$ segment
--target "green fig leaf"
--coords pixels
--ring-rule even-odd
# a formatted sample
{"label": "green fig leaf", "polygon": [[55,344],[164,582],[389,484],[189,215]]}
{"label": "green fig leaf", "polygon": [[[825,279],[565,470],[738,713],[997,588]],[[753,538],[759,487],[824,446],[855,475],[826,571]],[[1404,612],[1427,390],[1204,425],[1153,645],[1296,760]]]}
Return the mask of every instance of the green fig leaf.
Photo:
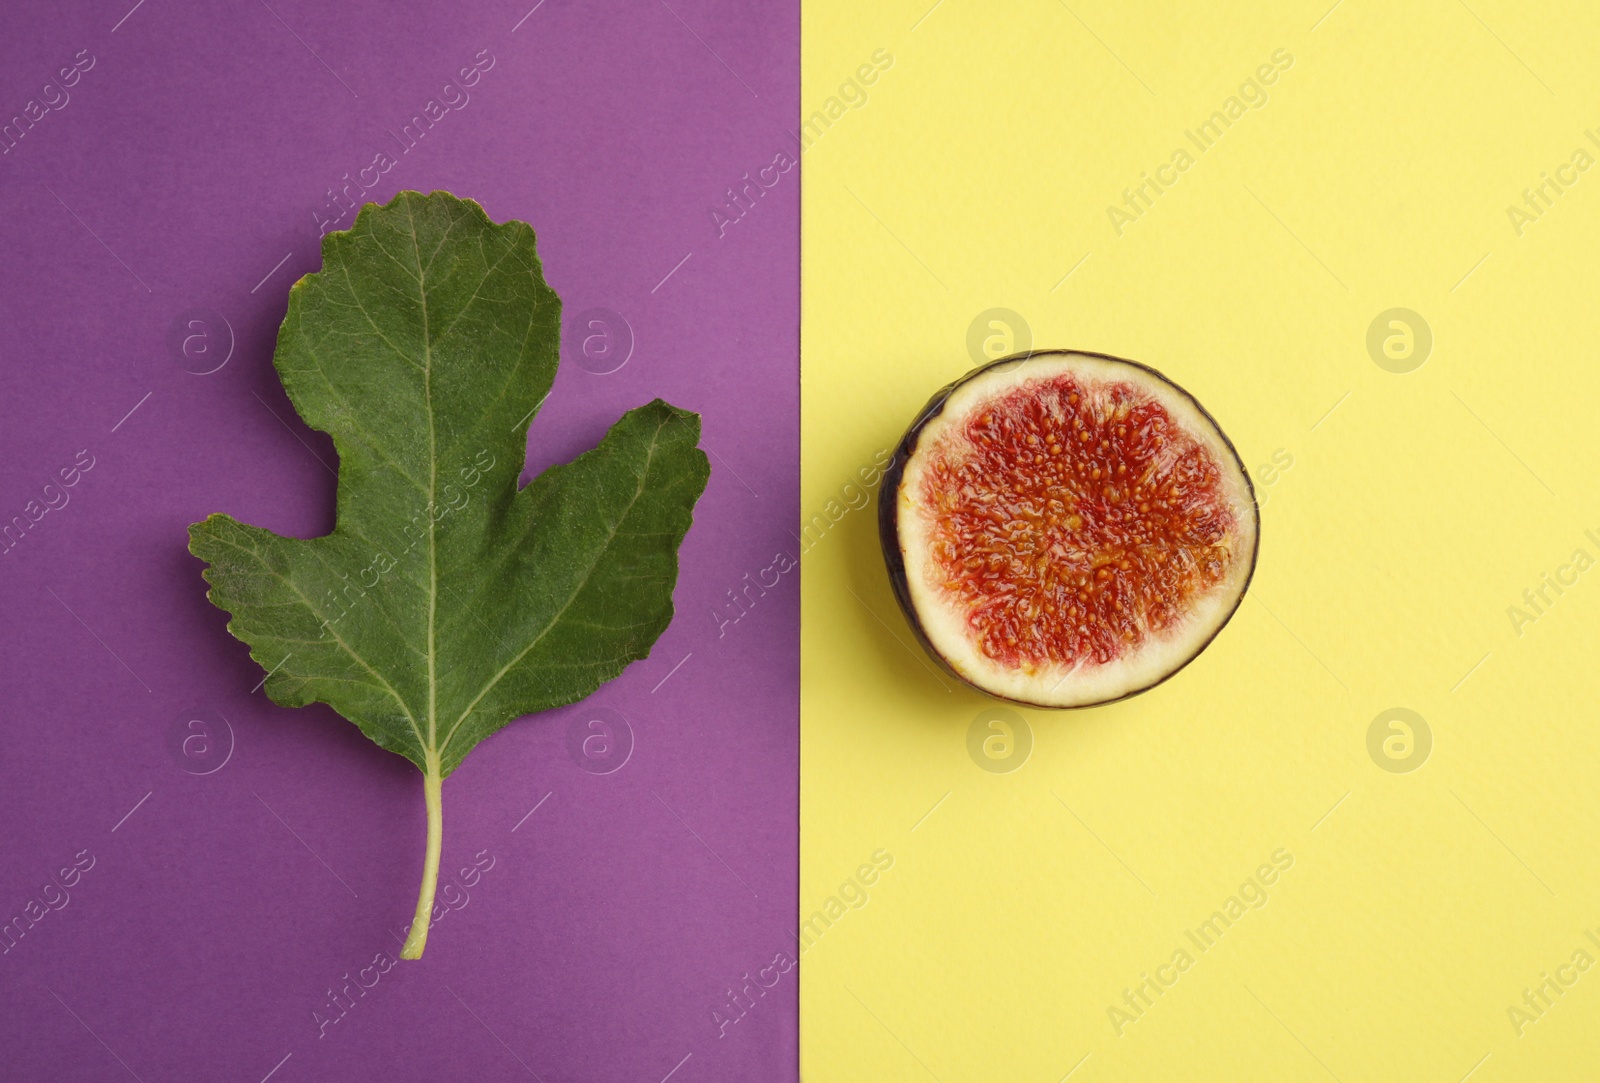
{"label": "green fig leaf", "polygon": [[624,414],[595,448],[518,488],[529,424],[553,385],[559,358],[561,304],[543,278],[532,229],[523,222],[492,223],[478,204],[443,193],[402,192],[384,206],[365,205],[349,231],[329,233],[323,241],[323,269],[294,283],[273,359],[289,398],[307,424],[332,436],[339,458],[336,527],[324,538],[290,539],[217,513],[190,527],[190,551],[205,562],[210,601],[230,614],[228,628],[267,672],[266,691],[280,705],[327,703],[383,748],[407,757],[423,772],[429,835],[422,896],[404,956],[419,958],[426,938],[439,853],[441,783],[477,743],[516,717],[579,701],[646,654],[672,618],[678,551],[709,475],[696,415],[657,400]]}

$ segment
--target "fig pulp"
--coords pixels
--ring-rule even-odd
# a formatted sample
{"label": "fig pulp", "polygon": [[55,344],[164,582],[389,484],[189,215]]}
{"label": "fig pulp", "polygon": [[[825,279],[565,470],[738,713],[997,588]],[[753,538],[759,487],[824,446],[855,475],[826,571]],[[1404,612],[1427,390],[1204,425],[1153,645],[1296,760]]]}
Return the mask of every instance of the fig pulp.
{"label": "fig pulp", "polygon": [[1134,695],[1170,677],[1200,653],[1238,608],[1253,572],[1258,542],[1258,512],[1251,483],[1232,444],[1196,399],[1152,368],[1109,356],[1072,352],[1035,352],[983,365],[935,395],[907,432],[879,493],[880,536],[894,592],[923,647],[954,676],[993,696],[1040,707],[1083,707]]}

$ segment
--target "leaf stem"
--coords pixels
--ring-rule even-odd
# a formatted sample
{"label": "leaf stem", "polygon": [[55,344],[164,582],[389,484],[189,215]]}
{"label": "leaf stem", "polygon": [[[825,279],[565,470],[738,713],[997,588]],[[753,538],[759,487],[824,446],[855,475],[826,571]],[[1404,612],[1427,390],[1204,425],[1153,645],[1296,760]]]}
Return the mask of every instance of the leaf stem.
{"label": "leaf stem", "polygon": [[427,813],[427,838],[423,876],[414,919],[401,953],[401,959],[421,959],[431,924],[442,845],[442,776],[434,766],[424,773],[424,794]]}

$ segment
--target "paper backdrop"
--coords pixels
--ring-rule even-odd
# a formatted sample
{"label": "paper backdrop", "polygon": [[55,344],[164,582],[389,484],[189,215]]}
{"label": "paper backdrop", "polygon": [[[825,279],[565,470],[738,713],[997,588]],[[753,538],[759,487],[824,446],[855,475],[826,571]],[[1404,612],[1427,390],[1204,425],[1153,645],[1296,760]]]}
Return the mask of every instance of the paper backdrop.
{"label": "paper backdrop", "polygon": [[[797,170],[768,171],[797,107],[797,9],[699,0],[323,4],[302,0],[214,4],[108,0],[91,4],[7,3],[0,38],[0,324],[0,526],[0,703],[0,1077],[9,1080],[663,1080],[795,1079],[797,973],[772,964],[792,943],[796,888],[797,574],[789,563],[797,505]],[[592,446],[623,411],[659,396],[700,413],[713,475],[682,551],[674,621],[650,654],[583,704],[514,722],[482,744],[445,784],[442,907],[420,963],[393,962],[418,897],[425,829],[419,772],[322,706],[288,711],[266,700],[259,668],[207,600],[185,527],[214,511],[301,538],[327,533],[333,518],[334,448],[295,417],[270,362],[291,282],[320,268],[319,233],[400,189],[448,189],[534,227],[547,281],[564,299],[565,345],[556,386],[531,430],[527,476]],[[726,194],[748,174],[760,190],[736,217]]]}
{"label": "paper backdrop", "polygon": [[[803,16],[803,400],[802,813],[802,1073],[809,1080],[1511,1080],[1579,1078],[1592,1069],[1600,1003],[1594,642],[1600,607],[1600,504],[1594,424],[1600,404],[1591,329],[1600,205],[1600,135],[1592,48],[1600,18],[1571,6],[1470,3],[1174,6],[1046,0],[861,5],[809,0]],[[1099,350],[1157,366],[1197,395],[1237,444],[1262,502],[1261,561],[1245,604],[1207,652],[1165,686],[1117,705],[1068,714],[1024,709],[1011,740],[982,745],[990,703],[931,668],[894,605],[877,548],[872,470],[929,395],[982,359],[1029,347]]]}

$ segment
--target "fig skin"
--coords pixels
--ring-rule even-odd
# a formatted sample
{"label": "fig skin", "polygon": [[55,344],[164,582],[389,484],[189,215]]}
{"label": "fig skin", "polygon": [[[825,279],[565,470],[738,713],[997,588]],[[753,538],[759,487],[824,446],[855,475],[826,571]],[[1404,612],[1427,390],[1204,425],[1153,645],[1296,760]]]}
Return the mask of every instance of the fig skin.
{"label": "fig skin", "polygon": [[[1220,424],[1191,393],[1160,371],[1140,362],[1088,350],[1035,350],[1007,356],[979,366],[935,392],[905,432],[885,473],[877,497],[879,538],[892,590],[910,629],[927,655],[949,676],[988,698],[1027,707],[1051,710],[1079,710],[1098,707],[1132,698],[1162,684],[1191,664],[1229,623],[1243,601],[1253,579],[1260,547],[1260,509],[1250,474],[1236,448]],[[1071,705],[1041,703],[1023,698],[1004,696],[978,685],[961,673],[931,642],[911,594],[899,535],[900,491],[906,466],[917,450],[920,438],[930,422],[942,415],[950,396],[966,383],[1005,366],[1018,366],[1033,358],[1064,354],[1077,355],[1128,366],[1167,386],[1189,401],[1217,433],[1244,478],[1253,525],[1249,570],[1228,611],[1211,633],[1196,643],[1181,663],[1142,686],[1103,700]]]}

